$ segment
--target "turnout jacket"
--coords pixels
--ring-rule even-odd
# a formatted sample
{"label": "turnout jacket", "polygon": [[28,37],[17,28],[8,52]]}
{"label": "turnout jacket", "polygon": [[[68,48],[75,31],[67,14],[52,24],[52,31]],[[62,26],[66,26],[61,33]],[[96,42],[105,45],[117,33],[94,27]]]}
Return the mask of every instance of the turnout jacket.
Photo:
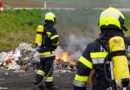
{"label": "turnout jacket", "polygon": [[45,57],[54,56],[55,52],[55,50],[59,44],[59,38],[58,40],[59,37],[56,30],[53,26],[50,26],[44,25],[44,32],[41,34],[43,35],[42,39],[42,43],[40,48],[41,48],[39,51],[40,57],[45,56],[43,57],[47,56]]}
{"label": "turnout jacket", "polygon": [[[104,77],[104,65],[103,65],[105,57],[107,56],[108,52],[106,52],[106,51],[98,40],[95,40],[95,41],[89,44],[88,45],[82,55],[79,59],[78,63],[77,64],[77,72],[75,76],[73,84],[75,88],[76,87],[74,90],[87,90],[83,88],[86,87],[87,82],[89,77],[89,75],[92,69],[93,70],[94,70],[93,80],[98,80],[100,81],[97,83],[103,82],[99,79],[106,79],[102,77]],[[127,37],[125,40],[126,46],[126,48],[129,56],[130,48],[130,39],[129,42]],[[106,76],[111,77],[110,72],[109,66],[108,62],[106,62],[107,66],[106,69],[108,73],[107,73],[108,75]],[[92,89],[95,90],[102,90],[100,89]],[[102,83],[106,83],[106,81],[103,81],[104,82]],[[94,81],[93,86],[95,83],[95,81]],[[97,79],[94,78],[99,78]],[[107,44],[106,46],[108,46]],[[100,71],[100,75],[99,73]],[[104,88],[103,90],[105,90]],[[99,75],[96,75],[97,74]]]}

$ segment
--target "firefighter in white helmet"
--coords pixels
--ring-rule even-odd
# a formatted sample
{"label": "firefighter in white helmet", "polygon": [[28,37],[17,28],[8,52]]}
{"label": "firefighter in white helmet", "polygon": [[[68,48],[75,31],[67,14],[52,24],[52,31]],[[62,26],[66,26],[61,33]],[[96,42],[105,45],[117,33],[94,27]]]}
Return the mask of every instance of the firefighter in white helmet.
{"label": "firefighter in white helmet", "polygon": [[[114,88],[117,88],[115,84],[116,84],[116,81],[120,80],[122,87],[127,87],[129,82],[129,70],[127,60],[127,56],[130,51],[130,43],[128,39],[128,38],[125,37],[123,31],[127,31],[126,27],[124,25],[124,17],[122,13],[118,10],[114,8],[110,7],[101,12],[99,20],[99,27],[101,31],[101,32],[98,39],[89,44],[88,45],[80,58],[77,64],[77,72],[76,74],[73,82],[74,90],[86,90],[86,85],[89,78],[90,73],[93,69],[93,75],[92,82],[93,80],[92,90],[117,90]],[[112,78],[110,66],[110,61],[114,60],[115,58],[119,58],[113,62],[114,70],[113,69],[114,75],[114,80],[112,80]],[[114,49],[118,49],[118,48],[120,49],[112,53],[112,49],[116,46],[116,48]],[[121,73],[120,75],[117,74],[120,73],[120,72],[117,71],[121,71],[121,69],[125,74]],[[123,60],[122,62],[116,62],[118,63],[117,65],[115,62],[119,60]],[[124,41],[124,45],[121,47],[123,41]],[[117,43],[117,47],[116,45],[112,44],[113,43]],[[123,59],[119,59],[123,57]],[[111,40],[113,42],[111,43]],[[122,69],[123,69],[125,70],[123,71]],[[119,63],[120,63],[120,67],[119,64]],[[122,66],[123,64],[124,66]],[[125,66],[125,69],[124,68]],[[120,77],[122,78],[119,78]]]}
{"label": "firefighter in white helmet", "polygon": [[[53,79],[52,72],[54,72],[50,69],[54,68],[51,66],[53,66],[53,62],[55,59],[55,50],[59,44],[59,42],[57,32],[55,28],[54,29],[54,25],[56,22],[56,17],[54,13],[50,12],[46,13],[44,18],[45,20],[45,24],[43,25],[39,25],[37,29],[36,39],[35,44],[36,42],[36,46],[40,56],[40,69],[37,71],[34,82],[33,83],[37,85],[37,84],[41,83],[43,79],[47,76],[49,72],[51,72],[47,78],[45,82],[45,86],[48,88],[52,88],[53,86]],[[42,84],[38,87],[40,88],[44,88]]]}

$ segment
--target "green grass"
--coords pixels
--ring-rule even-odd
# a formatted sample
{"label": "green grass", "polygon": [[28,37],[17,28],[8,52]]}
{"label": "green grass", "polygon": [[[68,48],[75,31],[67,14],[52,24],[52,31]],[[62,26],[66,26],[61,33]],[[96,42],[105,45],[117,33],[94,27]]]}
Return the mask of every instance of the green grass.
{"label": "green grass", "polygon": [[[21,42],[25,42],[34,44],[35,36],[36,29],[39,24],[43,24],[44,18],[43,18],[45,13],[49,11],[51,11],[55,13],[57,18],[57,23],[55,26],[57,30],[60,37],[60,44],[62,45],[66,44],[65,39],[70,35],[74,35],[78,38],[79,37],[84,37],[86,40],[90,38],[94,39],[97,38],[100,31],[98,27],[98,18],[100,14],[101,11],[89,9],[85,9],[69,10],[52,10],[54,9],[48,10],[39,10],[41,9],[26,10],[22,9],[24,10],[5,10],[4,12],[0,12],[0,50],[16,48]],[[126,21],[126,25],[130,30],[130,14],[126,14],[125,12]],[[130,31],[129,31],[125,34],[128,35],[130,34]]]}
{"label": "green grass", "polygon": [[3,49],[13,48],[17,47],[20,42],[33,42],[34,38],[32,38],[32,35],[34,35],[36,26],[39,24],[41,17],[40,12],[41,14],[41,10],[5,10],[4,12],[0,12],[0,19],[1,17],[0,24],[0,48]]}

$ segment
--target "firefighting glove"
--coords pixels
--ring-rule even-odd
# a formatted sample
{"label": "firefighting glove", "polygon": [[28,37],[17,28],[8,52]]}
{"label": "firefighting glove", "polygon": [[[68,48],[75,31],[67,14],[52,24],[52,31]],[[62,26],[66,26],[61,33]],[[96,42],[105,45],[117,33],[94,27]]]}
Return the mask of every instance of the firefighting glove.
{"label": "firefighting glove", "polygon": [[39,51],[41,50],[40,45],[36,44],[35,47],[36,50]]}
{"label": "firefighting glove", "polygon": [[41,51],[41,48],[37,48],[37,51]]}

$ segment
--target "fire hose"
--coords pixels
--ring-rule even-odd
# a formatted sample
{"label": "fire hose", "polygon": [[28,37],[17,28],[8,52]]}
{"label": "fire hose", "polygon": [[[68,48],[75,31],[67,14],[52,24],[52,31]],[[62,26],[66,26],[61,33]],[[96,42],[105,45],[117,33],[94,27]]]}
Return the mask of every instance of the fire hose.
{"label": "fire hose", "polygon": [[30,89],[28,90],[33,90],[42,84],[45,83],[46,80],[52,71],[53,69],[53,63],[46,77],[38,84]]}

